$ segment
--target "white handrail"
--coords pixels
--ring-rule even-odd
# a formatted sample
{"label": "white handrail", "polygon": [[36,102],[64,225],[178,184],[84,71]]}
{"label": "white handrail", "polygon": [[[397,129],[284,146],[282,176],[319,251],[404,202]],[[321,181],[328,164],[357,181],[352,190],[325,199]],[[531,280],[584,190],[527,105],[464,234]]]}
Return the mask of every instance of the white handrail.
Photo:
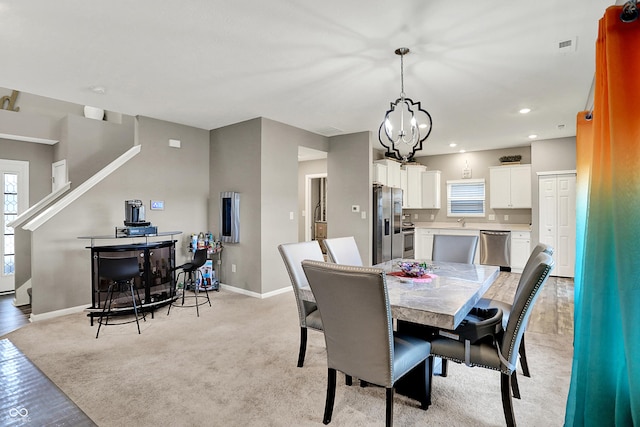
{"label": "white handrail", "polygon": [[28,219],[36,212],[67,191],[71,187],[71,182],[67,182],[64,186],[46,196],[38,202],[19,215],[12,221],[6,224],[9,227],[16,228],[26,221]]}
{"label": "white handrail", "polygon": [[141,151],[141,145],[136,145],[106,166],[58,201],[38,215],[24,226],[23,229],[31,231],[35,230],[89,190],[136,155]]}

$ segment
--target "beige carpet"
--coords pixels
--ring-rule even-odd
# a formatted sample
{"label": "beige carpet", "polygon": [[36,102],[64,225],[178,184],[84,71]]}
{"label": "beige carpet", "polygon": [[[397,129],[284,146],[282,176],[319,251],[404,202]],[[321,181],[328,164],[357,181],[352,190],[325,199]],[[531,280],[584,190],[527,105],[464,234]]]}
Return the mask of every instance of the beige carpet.
{"label": "beige carpet", "polygon": [[[100,426],[321,426],[326,390],[326,360],[323,335],[310,330],[305,367],[296,368],[299,339],[299,329],[293,293],[262,300],[224,291],[212,294],[213,307],[201,306],[198,319],[193,308],[173,308],[169,317],[163,309],[142,325],[142,334],[138,336],[134,323],[102,328],[99,339],[95,339],[96,326],[92,327],[84,314],[76,314],[31,324],[5,336],[19,348],[84,411]],[[499,373],[450,363],[449,377],[434,377],[432,404],[427,411],[419,410],[417,402],[396,395],[394,415],[395,426],[504,426],[500,395]],[[522,400],[513,400],[519,426],[562,426],[570,374],[572,349],[570,337],[529,332],[527,336],[528,353],[532,379],[519,375]],[[376,387],[347,387],[340,375],[332,426],[361,426],[384,425],[384,390]]]}

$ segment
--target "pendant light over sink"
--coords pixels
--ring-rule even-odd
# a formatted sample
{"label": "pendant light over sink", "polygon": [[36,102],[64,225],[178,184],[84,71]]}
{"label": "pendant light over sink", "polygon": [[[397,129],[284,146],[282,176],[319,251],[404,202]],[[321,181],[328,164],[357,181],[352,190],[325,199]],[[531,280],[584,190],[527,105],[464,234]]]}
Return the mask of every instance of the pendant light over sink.
{"label": "pendant light over sink", "polygon": [[379,128],[379,141],[386,150],[385,156],[405,162],[411,162],[416,152],[422,149],[422,144],[430,135],[432,128],[432,120],[430,114],[422,108],[420,102],[415,102],[410,98],[406,97],[404,89],[403,57],[411,51],[405,47],[394,50],[396,54],[400,56],[401,62],[401,88],[400,97],[390,104],[390,108],[386,113],[384,119]]}

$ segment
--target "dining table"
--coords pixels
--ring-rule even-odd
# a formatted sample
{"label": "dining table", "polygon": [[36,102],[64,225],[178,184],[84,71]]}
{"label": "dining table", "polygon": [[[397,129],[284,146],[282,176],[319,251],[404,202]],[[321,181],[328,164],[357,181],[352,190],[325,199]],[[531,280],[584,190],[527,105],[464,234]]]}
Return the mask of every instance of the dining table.
{"label": "dining table", "polygon": [[[372,266],[383,269],[386,273],[386,280],[389,299],[393,318],[397,320],[425,326],[452,330],[458,326],[493,283],[499,275],[500,267],[480,264],[468,264],[438,261],[399,259],[394,259]],[[422,277],[409,277],[402,274],[399,262],[417,262],[427,264],[427,274]],[[300,292],[302,299],[309,301],[315,301],[310,287],[301,287]]]}
{"label": "dining table", "polygon": [[[386,278],[389,300],[394,319],[432,327],[452,330],[456,328],[478,302],[494,282],[500,273],[500,267],[488,265],[457,263],[453,262],[394,259],[372,266],[383,269],[386,273]],[[420,277],[408,277],[402,273],[399,262],[418,262],[426,265],[427,275]]]}

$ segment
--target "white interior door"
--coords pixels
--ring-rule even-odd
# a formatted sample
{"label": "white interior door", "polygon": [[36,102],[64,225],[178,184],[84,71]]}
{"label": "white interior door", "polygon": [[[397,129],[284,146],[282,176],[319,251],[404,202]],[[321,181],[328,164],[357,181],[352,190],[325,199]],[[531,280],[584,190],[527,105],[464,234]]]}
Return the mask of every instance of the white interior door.
{"label": "white interior door", "polygon": [[575,174],[563,174],[561,175],[547,175],[539,177],[539,238],[540,242],[550,245],[554,248],[554,257],[555,267],[551,274],[555,276],[574,277],[575,255],[575,235],[576,217]]}
{"label": "white interior door", "polygon": [[575,242],[576,238],[575,234],[576,224],[576,190],[575,192],[576,179],[575,175],[570,176],[566,175],[561,175],[557,177],[557,227],[556,270],[558,276],[569,277],[574,277],[575,257]]}
{"label": "white interior door", "polygon": [[68,177],[66,163],[65,159],[59,161],[52,164],[52,192],[54,192],[65,185],[68,181]]}
{"label": "white interior door", "polygon": [[0,234],[0,249],[2,258],[2,269],[0,269],[0,293],[14,291],[15,259],[15,244],[14,229],[6,225],[14,219],[28,208],[28,190],[29,186],[28,177],[28,162],[23,161],[5,160],[0,159],[0,186],[3,195],[2,208],[3,206],[2,227],[3,233]]}

